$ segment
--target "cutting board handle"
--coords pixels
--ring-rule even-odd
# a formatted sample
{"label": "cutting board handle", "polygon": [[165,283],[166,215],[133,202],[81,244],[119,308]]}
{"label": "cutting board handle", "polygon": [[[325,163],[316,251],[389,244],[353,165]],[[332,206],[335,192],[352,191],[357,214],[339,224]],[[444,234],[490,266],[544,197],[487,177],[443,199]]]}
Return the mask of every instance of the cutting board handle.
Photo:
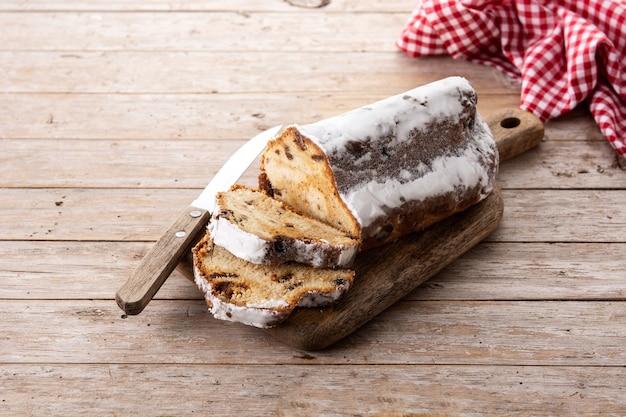
{"label": "cutting board handle", "polygon": [[500,162],[503,162],[527,151],[538,145],[542,140],[544,136],[544,125],[536,116],[526,111],[518,109],[504,109],[485,118],[495,138],[500,156]]}

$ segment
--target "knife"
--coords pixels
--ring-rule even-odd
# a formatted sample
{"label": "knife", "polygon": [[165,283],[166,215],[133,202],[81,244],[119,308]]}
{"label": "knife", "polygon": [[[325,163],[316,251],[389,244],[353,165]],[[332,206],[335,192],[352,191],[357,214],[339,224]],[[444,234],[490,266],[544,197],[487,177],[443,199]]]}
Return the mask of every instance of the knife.
{"label": "knife", "polygon": [[221,191],[226,191],[237,181],[265,148],[269,140],[277,134],[283,126],[279,125],[262,132],[251,139],[238,149],[222,167],[198,197],[179,216],[148,252],[128,279],[116,293],[116,301],[118,305],[126,314],[133,315],[140,314],[178,264],[200,238],[204,232],[216,204],[216,194]]}

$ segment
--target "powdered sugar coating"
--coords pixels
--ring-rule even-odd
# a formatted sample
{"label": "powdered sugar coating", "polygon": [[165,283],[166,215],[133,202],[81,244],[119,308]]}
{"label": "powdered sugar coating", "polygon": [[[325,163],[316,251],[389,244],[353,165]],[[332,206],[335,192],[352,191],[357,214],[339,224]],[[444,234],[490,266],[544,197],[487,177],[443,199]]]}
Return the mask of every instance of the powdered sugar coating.
{"label": "powdered sugar coating", "polygon": [[269,249],[269,243],[255,235],[245,231],[233,224],[227,219],[221,217],[216,214],[220,212],[221,209],[218,205],[207,227],[211,236],[215,244],[226,249],[234,255],[253,263],[262,264]]}
{"label": "powdered sugar coating", "polygon": [[[339,194],[364,230],[408,201],[417,201],[479,187],[480,199],[486,197],[493,188],[498,157],[494,139],[489,129],[475,109],[476,94],[469,82],[461,77],[450,77],[380,101],[329,119],[297,127],[301,133],[319,146],[325,153],[332,167]],[[437,142],[438,133],[445,141]],[[447,130],[440,133],[443,125]]]}
{"label": "powdered sugar coating", "polygon": [[263,328],[267,328],[272,327],[284,320],[290,312],[288,309],[284,311],[280,309],[289,305],[283,300],[265,300],[264,302],[253,305],[245,306],[241,306],[226,302],[224,302],[214,295],[210,283],[202,275],[194,264],[194,280],[196,284],[204,293],[206,299],[210,305],[209,310],[212,315],[217,319],[228,321],[237,322],[256,327]]}
{"label": "powdered sugar coating", "polygon": [[415,200],[423,200],[431,196],[452,193],[458,188],[470,188],[478,185],[482,192],[480,198],[485,198],[492,189],[490,170],[479,162],[490,139],[486,134],[475,144],[470,144],[458,154],[441,156],[431,160],[431,168],[423,175],[414,178],[407,170],[403,171],[400,177],[369,181],[343,193],[342,197],[357,219],[363,226],[367,226],[386,213],[385,208],[401,206],[404,201]]}
{"label": "powdered sugar coating", "polygon": [[449,77],[382,100],[368,106],[363,107],[314,123],[301,126],[301,132],[321,146],[328,154],[343,153],[347,144],[352,141],[358,141],[368,137],[394,137],[391,146],[395,146],[400,142],[409,140],[410,134],[414,129],[425,127],[431,120],[446,117],[454,117],[458,123],[458,116],[463,112],[464,107],[459,98],[458,90],[472,88],[466,79],[459,77]]}

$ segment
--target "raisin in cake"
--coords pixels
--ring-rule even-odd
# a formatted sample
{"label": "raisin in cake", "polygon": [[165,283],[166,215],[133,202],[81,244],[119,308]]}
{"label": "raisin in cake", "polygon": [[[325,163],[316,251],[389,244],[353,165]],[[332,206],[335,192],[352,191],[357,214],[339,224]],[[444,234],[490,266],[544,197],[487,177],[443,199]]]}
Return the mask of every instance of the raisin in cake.
{"label": "raisin in cake", "polygon": [[337,301],[353,284],[354,272],[350,270],[325,268],[316,268],[296,263],[288,263],[275,266],[260,265],[251,263],[234,256],[228,251],[214,244],[208,232],[193,250],[194,266],[194,279],[197,286],[204,292],[210,312],[218,319],[239,322],[261,328],[273,327],[284,321],[296,307],[322,307]]}
{"label": "raisin in cake", "polygon": [[226,249],[236,256],[253,263],[271,265],[293,261],[319,267],[347,267],[351,265],[359,248],[359,241],[350,237],[346,233],[308,215],[295,212],[282,202],[270,197],[266,193],[235,184],[229,191],[217,194],[217,206],[208,227],[215,244]]}
{"label": "raisin in cake", "polygon": [[338,116],[307,125],[291,125],[283,129],[268,145],[261,157],[260,187],[299,211],[320,219],[362,241],[363,250],[392,241],[405,234],[420,230],[482,200],[492,191],[498,167],[498,154],[493,135],[476,110],[477,94],[468,81],[460,77],[450,77],[383,100]]}

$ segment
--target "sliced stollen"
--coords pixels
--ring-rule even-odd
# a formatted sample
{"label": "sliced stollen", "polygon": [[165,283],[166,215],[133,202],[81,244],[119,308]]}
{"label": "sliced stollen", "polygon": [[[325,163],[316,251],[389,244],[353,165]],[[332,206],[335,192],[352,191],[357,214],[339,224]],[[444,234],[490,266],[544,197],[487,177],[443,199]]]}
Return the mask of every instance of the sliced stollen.
{"label": "sliced stollen", "polygon": [[218,319],[239,322],[256,327],[265,328],[273,327],[283,322],[296,307],[322,307],[334,303],[352,286],[355,272],[346,269],[316,268],[297,263],[288,263],[272,266],[253,264],[235,256],[228,251],[214,244],[208,231],[203,239],[193,248],[194,272],[194,281],[204,294],[211,313]]}
{"label": "sliced stollen", "polygon": [[275,265],[291,261],[302,263],[316,267],[349,267],[353,262],[359,248],[359,241],[350,237],[346,233],[310,216],[296,212],[284,203],[271,197],[264,192],[256,190],[240,185],[235,185],[228,191],[217,194],[217,207],[213,214],[208,226],[209,231],[215,244],[226,249],[234,255],[252,263],[270,265]]}
{"label": "sliced stollen", "polygon": [[[270,140],[260,159],[259,192],[239,186],[217,196],[217,207],[208,226],[207,236],[194,250],[194,266],[196,283],[204,292],[211,311],[216,318],[241,322],[259,327],[272,327],[280,323],[298,306],[322,306],[335,302],[352,284],[355,272],[338,268],[351,264],[357,253],[394,241],[400,237],[423,229],[486,198],[493,191],[498,167],[499,156],[493,135],[477,111],[477,94],[469,82],[461,77],[450,77],[328,119],[305,125],[290,124]],[[284,262],[294,260],[303,263]]]}

